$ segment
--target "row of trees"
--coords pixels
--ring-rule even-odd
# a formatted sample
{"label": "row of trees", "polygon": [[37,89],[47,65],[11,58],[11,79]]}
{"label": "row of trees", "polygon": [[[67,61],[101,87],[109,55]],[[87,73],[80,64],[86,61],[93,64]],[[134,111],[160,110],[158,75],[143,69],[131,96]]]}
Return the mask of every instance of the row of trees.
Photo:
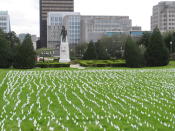
{"label": "row of trees", "polygon": [[93,60],[91,59],[96,60],[96,59],[101,60],[105,60],[109,59],[109,56],[106,49],[103,47],[103,44],[101,44],[101,41],[98,41],[94,43],[92,40],[89,44],[87,49],[83,56],[83,59],[86,60]]}
{"label": "row of trees", "polygon": [[[123,54],[125,44],[128,36],[126,35],[115,35],[111,37],[104,36],[101,40],[100,40],[96,42],[92,42],[92,41],[89,43],[80,44],[75,48],[76,56],[83,59],[94,59],[92,60],[99,59],[101,60],[106,59],[118,59],[123,58],[124,55]],[[91,55],[91,53],[92,51],[93,52],[95,51],[95,53],[93,53],[92,54],[97,54],[95,55],[90,56],[92,57],[87,57],[87,54]],[[99,53],[104,54],[102,55],[98,55]]]}
{"label": "row of trees", "polygon": [[12,67],[17,68],[32,68],[35,66],[36,54],[34,50],[32,42],[31,37],[29,34],[27,35],[22,43],[20,43],[20,41],[16,35],[15,32],[5,33],[4,32],[0,30],[0,68],[8,68]]}
{"label": "row of trees", "polygon": [[[167,33],[162,36],[158,28],[154,29],[153,33],[144,33],[140,39],[134,39],[128,36],[124,35],[115,36],[102,38],[100,41],[94,42],[91,41],[89,44],[81,44],[76,47],[76,51],[79,56],[83,59],[88,60],[103,60],[110,59],[125,58],[127,66],[131,67],[154,66],[158,66],[167,65],[169,61],[169,52],[175,52],[175,33]],[[19,40],[16,36],[15,32],[5,33],[0,30],[0,68],[7,68],[11,67],[20,68],[34,68],[36,59],[36,54],[33,48],[31,37],[28,33],[21,44]]]}
{"label": "row of trees", "polygon": [[[175,32],[166,32],[162,34],[162,37],[165,45],[168,49],[170,54],[171,53],[175,53]],[[152,34],[151,32],[145,32],[141,38],[140,40],[139,38],[138,44],[141,45],[141,44],[145,46],[146,47],[148,47],[149,41]]]}
{"label": "row of trees", "polygon": [[152,66],[164,66],[168,64],[169,62],[169,53],[168,49],[165,44],[164,40],[158,28],[155,28],[152,34],[144,34],[140,40],[141,41],[135,42],[137,41],[132,40],[132,38],[128,38],[128,39],[125,46],[125,57],[127,66],[132,67]]}
{"label": "row of trees", "polygon": [[168,64],[169,62],[169,52],[174,52],[175,50],[175,33],[171,33],[163,34],[163,37],[161,34],[158,28],[155,28],[153,32],[152,33],[148,32],[144,33],[142,37],[138,39],[139,38],[132,38],[129,36],[124,35],[109,37],[105,37],[95,43],[91,41],[88,45],[86,50],[84,49],[81,51],[85,51],[83,56],[82,59],[89,60],[93,60],[97,59],[102,60],[111,59],[124,58],[126,61],[127,66],[132,67],[154,66],[163,66]]}

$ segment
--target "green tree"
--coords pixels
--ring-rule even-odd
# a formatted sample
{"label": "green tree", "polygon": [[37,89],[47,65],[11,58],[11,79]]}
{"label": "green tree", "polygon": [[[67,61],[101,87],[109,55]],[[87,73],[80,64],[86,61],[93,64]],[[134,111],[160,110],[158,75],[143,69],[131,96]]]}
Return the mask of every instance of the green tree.
{"label": "green tree", "polygon": [[131,37],[129,37],[126,42],[125,47],[125,55],[126,65],[129,67],[133,67],[131,68],[136,67],[143,67],[145,63],[144,58],[144,51],[143,47],[138,48],[140,47],[139,46],[134,40],[133,41]]}
{"label": "green tree", "polygon": [[97,59],[97,55],[94,42],[93,41],[90,41],[89,45],[88,43],[88,47],[86,51],[83,56],[83,59],[86,60],[93,60]]}
{"label": "green tree", "polygon": [[118,34],[119,35],[114,35],[110,37],[105,36],[105,38],[104,36],[101,40],[100,39],[101,43],[106,50],[107,48],[107,52],[110,58],[116,58],[114,59],[118,58],[122,58],[122,52],[121,52],[124,47],[124,45],[126,42],[127,37],[126,35]]}
{"label": "green tree", "polygon": [[36,58],[36,54],[34,50],[33,45],[31,38],[31,35],[27,34],[22,44],[19,46],[17,54],[15,57],[15,62],[14,67],[16,68],[29,69],[34,67],[35,66]]}
{"label": "green tree", "polygon": [[143,45],[147,48],[149,46],[151,34],[150,32],[144,32],[142,36],[139,41],[138,40],[139,45]]}
{"label": "green tree", "polygon": [[16,33],[12,31],[13,32],[10,32],[6,34],[6,38],[9,42],[10,46],[11,58],[12,66],[13,64],[15,59],[16,53],[17,55],[17,50],[20,44],[20,40],[19,39],[16,35]]}
{"label": "green tree", "polygon": [[169,54],[168,50],[165,45],[161,34],[158,28],[156,27],[153,32],[150,39],[150,43],[147,49],[145,54],[146,62],[148,66],[163,66],[168,64],[169,62]]}
{"label": "green tree", "polygon": [[101,60],[105,60],[109,59],[109,56],[107,52],[107,49],[105,49],[102,43],[100,42],[102,41],[97,41],[95,44],[96,51],[97,55],[97,59]]}
{"label": "green tree", "polygon": [[75,48],[76,56],[76,57],[81,58],[86,51],[88,46],[88,43],[83,43],[81,44],[77,44]]}
{"label": "green tree", "polygon": [[11,48],[12,47],[17,46],[20,44],[20,40],[19,39],[14,31],[10,32],[6,34],[6,38],[10,43]]}
{"label": "green tree", "polygon": [[170,53],[171,53],[171,47],[170,43],[172,40],[172,32],[165,32],[164,34],[163,32],[163,36],[162,34],[164,42]]}
{"label": "green tree", "polygon": [[170,49],[172,52],[170,53],[174,53],[175,51],[175,32],[173,32],[172,37],[172,45],[169,46],[171,46]]}
{"label": "green tree", "polygon": [[8,41],[5,37],[7,36],[0,30],[0,68],[9,68],[12,64],[11,60],[11,56],[10,45]]}
{"label": "green tree", "polygon": [[163,37],[165,44],[168,49],[170,54],[175,52],[175,32],[165,32],[164,34],[163,32]]}

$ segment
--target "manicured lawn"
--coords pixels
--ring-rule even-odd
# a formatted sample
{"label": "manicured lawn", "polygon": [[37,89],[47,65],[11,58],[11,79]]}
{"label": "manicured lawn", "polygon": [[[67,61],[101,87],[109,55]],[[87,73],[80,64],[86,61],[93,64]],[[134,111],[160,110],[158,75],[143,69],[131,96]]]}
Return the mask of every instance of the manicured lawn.
{"label": "manicured lawn", "polygon": [[62,130],[81,131],[86,129],[90,131],[103,130],[135,130],[146,131],[155,130],[170,131],[175,130],[175,74],[174,61],[167,67],[139,69],[118,68],[88,68],[84,70],[80,70],[64,68],[58,69],[44,69],[22,70],[0,70],[0,124],[1,130],[35,130],[47,131],[48,130]]}

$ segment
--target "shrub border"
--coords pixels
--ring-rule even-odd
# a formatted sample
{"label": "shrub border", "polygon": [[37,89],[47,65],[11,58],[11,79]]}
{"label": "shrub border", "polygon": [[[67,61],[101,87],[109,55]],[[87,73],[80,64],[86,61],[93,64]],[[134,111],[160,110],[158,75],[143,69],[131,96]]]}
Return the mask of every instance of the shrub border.
{"label": "shrub border", "polygon": [[70,64],[68,63],[38,63],[34,66],[36,67],[43,68],[57,68],[66,67],[70,67]]}

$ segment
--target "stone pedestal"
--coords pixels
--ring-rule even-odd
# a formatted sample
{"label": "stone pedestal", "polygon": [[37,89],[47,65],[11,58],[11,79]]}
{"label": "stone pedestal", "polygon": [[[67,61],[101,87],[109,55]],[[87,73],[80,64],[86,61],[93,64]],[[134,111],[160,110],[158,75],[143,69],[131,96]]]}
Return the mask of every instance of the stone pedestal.
{"label": "stone pedestal", "polygon": [[70,55],[69,50],[69,46],[68,42],[61,42],[60,49],[60,58],[59,62],[62,63],[66,63],[70,62]]}

